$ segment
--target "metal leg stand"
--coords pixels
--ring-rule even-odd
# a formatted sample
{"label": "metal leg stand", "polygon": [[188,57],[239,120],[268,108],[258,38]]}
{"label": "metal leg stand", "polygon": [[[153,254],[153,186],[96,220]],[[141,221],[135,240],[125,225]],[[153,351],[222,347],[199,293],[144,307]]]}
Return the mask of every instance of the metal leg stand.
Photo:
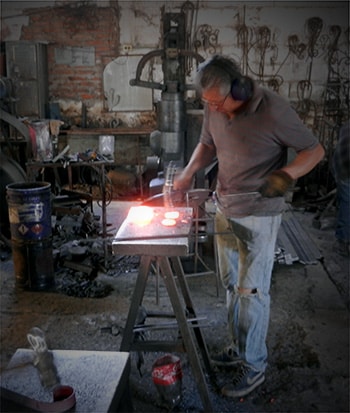
{"label": "metal leg stand", "polygon": [[[160,273],[163,278],[175,315],[181,335],[182,347],[173,342],[164,347],[158,342],[145,341],[139,342],[134,342],[134,336],[133,331],[140,305],[141,305],[151,264],[152,257],[146,256],[141,256],[140,269],[131,303],[120,351],[138,350],[151,351],[161,351],[166,348],[169,351],[186,351],[198,388],[205,412],[213,412],[206,381],[198,354],[195,345],[195,338],[200,347],[205,365],[209,372],[211,372],[210,364],[206,346],[201,332],[199,326],[193,328],[189,326],[184,308],[179,293],[171,266],[169,258],[165,256],[155,257],[159,265]],[[178,258],[172,260],[176,272],[178,276],[181,290],[188,310],[195,316],[195,314],[186,281]]]}
{"label": "metal leg stand", "polygon": [[133,330],[135,325],[139,309],[143,299],[147,281],[148,277],[148,274],[152,259],[148,256],[142,256],[140,263],[139,272],[136,283],[127,319],[122,341],[121,344],[120,351],[130,351],[132,347],[134,336]]}

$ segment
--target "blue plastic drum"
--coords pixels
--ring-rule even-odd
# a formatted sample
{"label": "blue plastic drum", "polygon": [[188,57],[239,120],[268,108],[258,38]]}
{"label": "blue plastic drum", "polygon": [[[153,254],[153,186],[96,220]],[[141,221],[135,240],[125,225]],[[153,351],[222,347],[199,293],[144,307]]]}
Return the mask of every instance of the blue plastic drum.
{"label": "blue plastic drum", "polygon": [[16,285],[24,289],[37,290],[49,290],[53,288],[54,284],[54,276],[52,246],[51,209],[51,187],[50,183],[44,182],[22,182],[7,185],[7,197],[11,235],[11,241],[13,258],[16,281]]}

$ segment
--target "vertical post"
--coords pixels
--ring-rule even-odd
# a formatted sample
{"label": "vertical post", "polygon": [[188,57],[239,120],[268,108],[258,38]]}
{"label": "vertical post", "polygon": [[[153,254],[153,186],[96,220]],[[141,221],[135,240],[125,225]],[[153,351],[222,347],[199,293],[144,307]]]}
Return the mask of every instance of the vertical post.
{"label": "vertical post", "polygon": [[102,234],[103,238],[104,256],[104,265],[106,266],[107,262],[107,258],[108,250],[106,239],[107,235],[106,226],[107,228],[106,207],[106,191],[105,166],[103,162],[101,165],[101,176],[102,206]]}

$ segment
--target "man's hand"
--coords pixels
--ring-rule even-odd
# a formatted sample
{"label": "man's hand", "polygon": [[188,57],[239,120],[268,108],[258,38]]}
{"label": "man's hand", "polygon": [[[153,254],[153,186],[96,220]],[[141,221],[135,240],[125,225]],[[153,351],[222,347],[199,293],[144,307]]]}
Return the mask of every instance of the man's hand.
{"label": "man's hand", "polygon": [[192,188],[193,184],[193,178],[190,174],[186,173],[186,169],[185,169],[180,172],[180,173],[175,175],[173,185],[173,189],[176,191],[186,191]]}
{"label": "man's hand", "polygon": [[264,182],[258,191],[262,194],[262,196],[271,198],[272,197],[279,197],[284,195],[293,182],[293,178],[286,172],[282,170],[275,170],[271,174],[267,176]]}

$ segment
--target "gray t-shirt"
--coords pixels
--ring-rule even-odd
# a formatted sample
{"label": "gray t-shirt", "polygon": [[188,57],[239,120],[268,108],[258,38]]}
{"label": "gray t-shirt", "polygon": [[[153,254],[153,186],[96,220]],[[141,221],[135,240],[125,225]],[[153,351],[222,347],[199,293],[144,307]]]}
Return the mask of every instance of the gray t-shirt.
{"label": "gray t-shirt", "polygon": [[317,146],[318,140],[303,123],[287,101],[275,93],[260,87],[255,84],[253,97],[232,120],[224,114],[205,107],[200,143],[215,145],[218,162],[218,177],[216,190],[218,199],[218,205],[226,216],[237,217],[252,215],[275,215],[283,211],[285,205],[283,197],[271,198],[264,198],[257,192],[263,180],[271,171],[279,169],[286,164],[288,148],[292,148],[297,152],[307,149],[311,149]]}

